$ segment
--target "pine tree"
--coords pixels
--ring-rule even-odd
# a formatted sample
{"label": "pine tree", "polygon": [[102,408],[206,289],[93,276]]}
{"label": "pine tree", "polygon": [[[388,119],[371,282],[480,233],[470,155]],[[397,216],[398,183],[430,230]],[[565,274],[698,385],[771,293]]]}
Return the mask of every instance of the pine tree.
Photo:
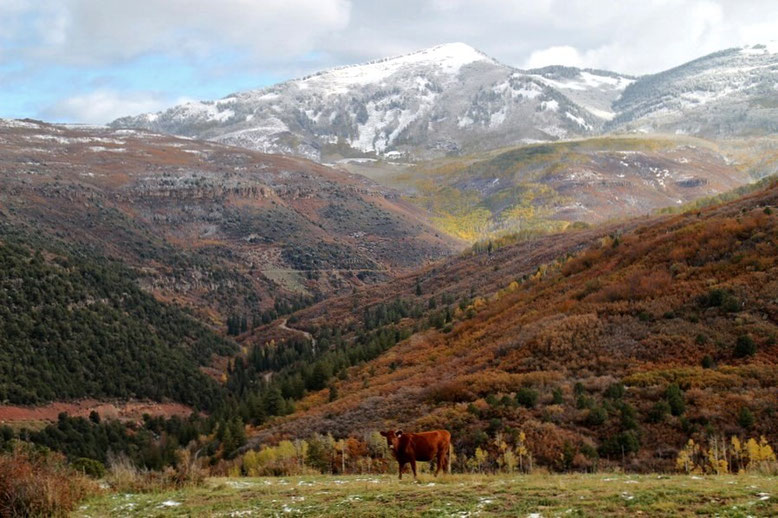
{"label": "pine tree", "polygon": [[236,448],[235,441],[231,431],[231,427],[225,423],[222,425],[223,431],[222,436],[221,443],[225,456],[229,456]]}
{"label": "pine tree", "polygon": [[234,444],[234,447],[237,448],[244,445],[246,441],[246,436],[244,424],[242,420],[238,415],[230,422],[230,429]]}
{"label": "pine tree", "polygon": [[265,393],[264,402],[264,407],[266,414],[271,416],[276,415],[282,415],[285,406],[283,397],[279,388],[275,384]]}

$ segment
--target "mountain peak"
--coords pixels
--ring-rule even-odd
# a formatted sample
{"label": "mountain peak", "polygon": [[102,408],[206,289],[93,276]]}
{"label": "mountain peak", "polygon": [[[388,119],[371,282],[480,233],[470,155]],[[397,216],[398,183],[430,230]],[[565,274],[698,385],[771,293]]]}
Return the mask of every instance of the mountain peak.
{"label": "mountain peak", "polygon": [[482,52],[464,43],[455,42],[438,45],[407,54],[384,58],[360,64],[343,66],[323,71],[303,78],[298,81],[313,84],[318,84],[323,82],[330,83],[335,90],[339,91],[352,86],[377,83],[401,70],[418,67],[433,67],[442,72],[449,75],[456,75],[462,67],[478,61],[496,64],[500,63]]}
{"label": "mountain peak", "polygon": [[441,44],[414,52],[406,56],[400,56],[399,59],[404,57],[415,56],[423,57],[431,60],[454,61],[460,62],[465,64],[477,61],[486,61],[496,63],[495,60],[479,50],[465,43],[459,42],[452,42]]}

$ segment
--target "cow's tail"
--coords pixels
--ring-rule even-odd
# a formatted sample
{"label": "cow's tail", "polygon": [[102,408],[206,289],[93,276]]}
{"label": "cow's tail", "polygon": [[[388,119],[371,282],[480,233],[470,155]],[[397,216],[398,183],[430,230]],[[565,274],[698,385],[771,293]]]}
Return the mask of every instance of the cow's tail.
{"label": "cow's tail", "polygon": [[453,446],[449,440],[448,448],[448,452],[446,461],[447,473],[450,475],[452,471],[452,467],[451,465],[453,453]]}

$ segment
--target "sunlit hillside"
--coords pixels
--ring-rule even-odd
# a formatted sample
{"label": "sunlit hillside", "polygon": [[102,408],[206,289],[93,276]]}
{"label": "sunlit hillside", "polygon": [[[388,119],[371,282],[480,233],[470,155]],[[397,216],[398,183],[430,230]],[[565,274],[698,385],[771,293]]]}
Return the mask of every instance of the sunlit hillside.
{"label": "sunlit hillside", "polygon": [[507,233],[523,233],[529,236],[559,231],[571,225],[592,224],[646,214],[665,207],[677,207],[698,198],[718,194],[773,171],[775,159],[772,143],[762,145],[766,150],[759,154],[766,163],[754,164],[755,153],[742,152],[741,145],[732,144],[726,150],[739,151],[738,161],[730,159],[720,144],[692,137],[631,135],[603,137],[552,143],[531,144],[479,154],[424,163],[400,165],[363,159],[344,162],[345,167],[405,191],[409,201],[432,212],[434,223],[446,233],[470,242]]}
{"label": "sunlit hillside", "polygon": [[[562,252],[529,271],[506,259],[553,243],[550,238],[493,249],[482,249],[419,277],[393,296],[407,306],[421,308],[394,322],[414,334],[369,362],[341,372],[334,384],[336,397],[328,402],[328,391],[313,392],[299,403],[296,414],[271,422],[260,430],[260,437],[306,436],[311,433],[359,434],[384,425],[416,429],[446,427],[452,431],[458,451],[467,456],[490,446],[497,433],[513,444],[522,431],[538,462],[557,469],[565,467],[562,454],[569,449],[572,466],[621,464],[637,470],[668,469],[675,465],[675,454],[690,438],[705,445],[714,440],[763,435],[775,444],[778,432],[773,424],[778,328],[776,257],[778,186],[774,185],[728,204],[614,229],[579,252]],[[298,324],[322,340],[338,330],[358,330],[367,321],[345,322],[341,328],[315,316],[327,314],[326,303],[300,314]],[[364,305],[364,314],[375,326],[374,312],[392,315],[393,303],[386,297],[385,307]],[[471,293],[462,293],[457,284],[436,284],[441,277],[471,280]],[[496,277],[503,279],[498,290],[483,289]]]}

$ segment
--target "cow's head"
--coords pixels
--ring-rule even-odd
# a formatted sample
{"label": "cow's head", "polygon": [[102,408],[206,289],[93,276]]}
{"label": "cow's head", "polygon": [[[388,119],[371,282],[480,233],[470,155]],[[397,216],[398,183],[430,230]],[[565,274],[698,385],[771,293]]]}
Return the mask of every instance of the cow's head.
{"label": "cow's head", "polygon": [[393,431],[391,430],[389,431],[381,431],[380,434],[386,438],[389,449],[396,453],[398,450],[400,438],[403,434],[402,430]]}

